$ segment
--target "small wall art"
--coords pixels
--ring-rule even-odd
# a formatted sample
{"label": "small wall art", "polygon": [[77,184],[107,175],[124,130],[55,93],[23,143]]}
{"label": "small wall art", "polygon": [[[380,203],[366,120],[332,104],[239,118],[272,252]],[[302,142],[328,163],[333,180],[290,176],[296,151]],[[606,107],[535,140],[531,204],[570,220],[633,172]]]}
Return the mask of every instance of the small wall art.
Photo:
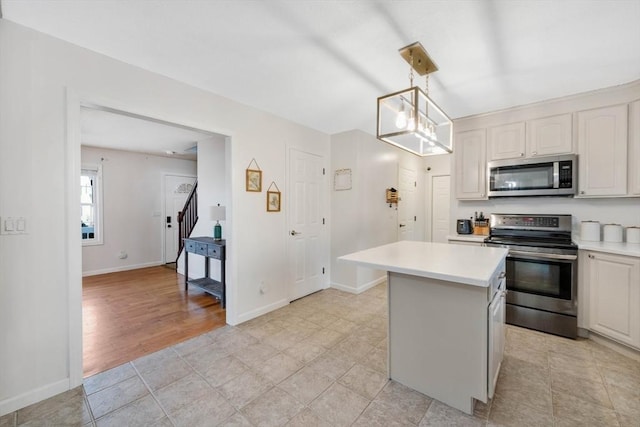
{"label": "small wall art", "polygon": [[[281,193],[276,183],[273,180],[267,191],[267,196],[266,200],[267,212],[280,212],[281,208]],[[275,190],[273,189],[275,186]]]}
{"label": "small wall art", "polygon": [[[262,188],[262,172],[259,167],[254,157],[246,170],[246,191],[251,192],[261,192]],[[251,168],[255,163],[255,169]]]}
{"label": "small wall art", "polygon": [[352,173],[351,169],[339,169],[334,172],[334,190],[338,191],[341,190],[350,190],[352,187],[352,180],[351,173]]}

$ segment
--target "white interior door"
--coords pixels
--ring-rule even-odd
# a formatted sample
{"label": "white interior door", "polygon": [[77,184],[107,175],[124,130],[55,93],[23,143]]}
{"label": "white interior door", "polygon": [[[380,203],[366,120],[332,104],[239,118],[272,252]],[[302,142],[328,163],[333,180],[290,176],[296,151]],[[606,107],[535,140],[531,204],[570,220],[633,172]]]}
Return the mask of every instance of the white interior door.
{"label": "white interior door", "polygon": [[411,169],[399,167],[399,180],[398,223],[398,240],[417,240],[416,220],[417,220],[416,198],[417,172]]}
{"label": "white interior door", "polygon": [[179,230],[177,220],[178,214],[183,208],[187,198],[193,188],[196,178],[189,176],[165,175],[164,180],[164,203],[165,211],[163,220],[164,228],[164,263],[171,263],[176,261],[177,255]]}
{"label": "white interior door", "polygon": [[431,212],[431,242],[448,243],[447,236],[449,234],[450,220],[450,176],[433,176],[431,180],[432,207]]}
{"label": "white interior door", "polygon": [[322,195],[323,181],[323,157],[294,149],[290,149],[289,168],[288,226],[288,244],[290,291],[290,301],[323,289],[323,216],[324,208]]}

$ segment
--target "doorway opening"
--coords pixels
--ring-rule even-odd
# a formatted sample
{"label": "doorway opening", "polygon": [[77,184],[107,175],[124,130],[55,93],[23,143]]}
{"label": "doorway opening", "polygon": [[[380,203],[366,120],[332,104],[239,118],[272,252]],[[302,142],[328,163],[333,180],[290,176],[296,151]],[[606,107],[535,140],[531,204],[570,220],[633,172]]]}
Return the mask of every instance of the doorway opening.
{"label": "doorway opening", "polygon": [[[184,291],[184,277],[175,269],[166,269],[166,262],[171,261],[176,267],[177,243],[168,231],[176,227],[175,208],[177,201],[166,195],[171,191],[181,193],[181,185],[192,186],[198,175],[197,161],[201,151],[211,154],[210,143],[223,148],[219,156],[225,164],[230,157],[226,155],[226,136],[109,108],[80,103],[80,112],[77,124],[79,132],[79,146],[75,148],[82,164],[100,162],[104,187],[104,240],[102,245],[82,246],[81,317],[83,326],[81,352],[84,378],[193,337],[226,324],[226,314],[220,303],[212,297],[197,290]],[[230,201],[229,185],[216,183],[215,189],[224,193],[200,197],[207,203],[209,199]],[[202,218],[202,229],[209,230],[208,218]],[[184,183],[173,182],[172,178],[187,179]],[[221,174],[224,182],[226,178],[223,166]],[[211,186],[199,186],[209,192]],[[70,371],[75,371],[72,357]],[[176,185],[169,189],[169,182]]]}

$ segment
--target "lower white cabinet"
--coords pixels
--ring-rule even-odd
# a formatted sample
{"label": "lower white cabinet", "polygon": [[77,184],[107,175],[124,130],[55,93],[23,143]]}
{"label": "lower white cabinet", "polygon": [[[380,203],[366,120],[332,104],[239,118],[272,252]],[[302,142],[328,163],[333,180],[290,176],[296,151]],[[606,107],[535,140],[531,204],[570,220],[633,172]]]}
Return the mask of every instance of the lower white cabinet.
{"label": "lower white cabinet", "polygon": [[591,251],[587,251],[582,259],[586,264],[583,269],[585,273],[583,289],[588,293],[588,313],[586,317],[588,328],[593,331],[622,343],[640,349],[640,258]]}
{"label": "lower white cabinet", "polygon": [[506,278],[501,278],[502,282],[498,291],[494,297],[488,308],[488,396],[491,400],[493,396],[498,378],[505,347],[506,293],[505,289],[506,283]]}

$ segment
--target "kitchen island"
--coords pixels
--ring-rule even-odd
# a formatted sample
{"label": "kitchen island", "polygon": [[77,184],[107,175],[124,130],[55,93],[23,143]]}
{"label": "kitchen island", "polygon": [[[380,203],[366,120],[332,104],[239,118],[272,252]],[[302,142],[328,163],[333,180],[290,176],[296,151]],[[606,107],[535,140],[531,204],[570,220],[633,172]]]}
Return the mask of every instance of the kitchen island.
{"label": "kitchen island", "polygon": [[473,413],[474,398],[485,402],[492,397],[504,348],[504,298],[506,249],[410,241],[402,241],[342,256],[339,260],[388,271],[388,303],[389,319],[388,372],[389,378],[469,414]]}

